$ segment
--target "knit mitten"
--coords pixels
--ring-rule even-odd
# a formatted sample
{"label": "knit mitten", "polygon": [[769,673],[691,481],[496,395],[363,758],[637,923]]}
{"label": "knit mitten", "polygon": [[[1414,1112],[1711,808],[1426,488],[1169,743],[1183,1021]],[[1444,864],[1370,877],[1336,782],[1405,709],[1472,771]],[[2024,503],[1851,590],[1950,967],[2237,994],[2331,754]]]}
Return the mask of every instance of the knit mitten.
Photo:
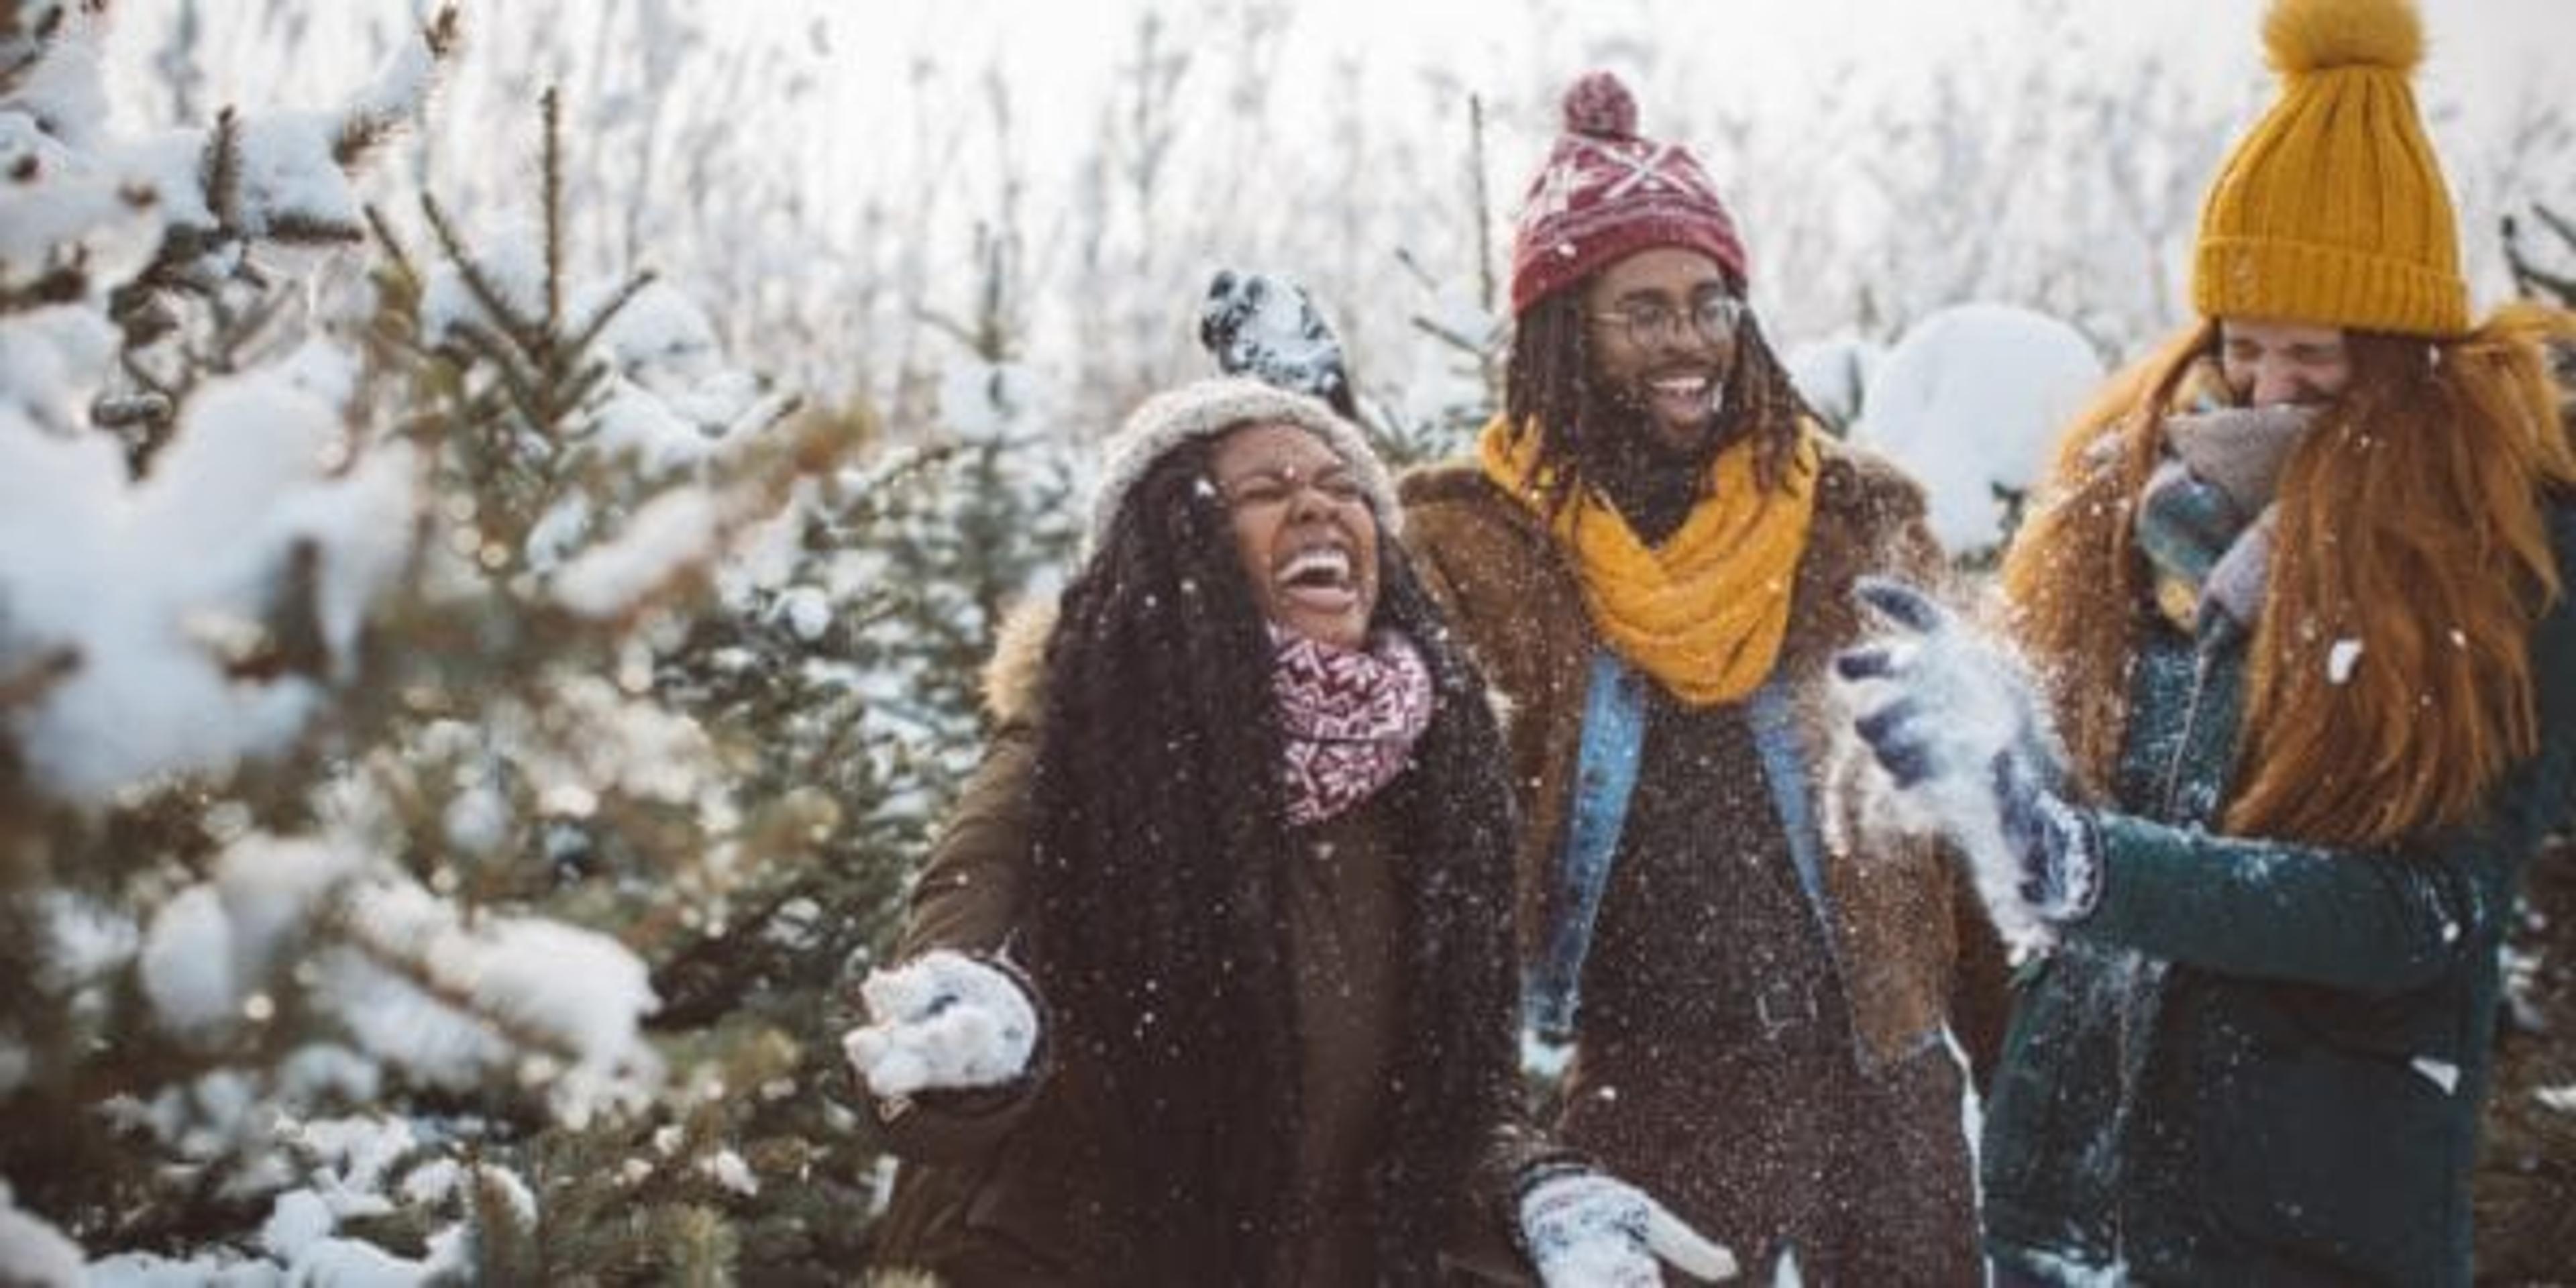
{"label": "knit mitten", "polygon": [[1704,1238],[1638,1188],[1589,1168],[1551,1168],[1525,1187],[1518,1203],[1519,1230],[1529,1259],[1547,1288],[1660,1288],[1664,1263],[1698,1279],[1714,1281],[1734,1277],[1738,1268],[1728,1250]]}
{"label": "knit mitten", "polygon": [[1845,652],[1835,660],[1837,672],[1853,689],[1853,731],[1888,778],[1888,800],[1907,825],[1944,835],[1968,858],[1988,909],[2009,941],[2032,944],[2051,937],[2054,925],[2088,915],[2099,897],[2102,871],[2091,813],[2064,797],[2065,768],[2034,687],[2024,672],[1996,647],[1974,636],[1956,617],[1911,586],[1864,577],[1856,593],[1892,627],[1889,639]]}
{"label": "knit mitten", "polygon": [[844,1052],[871,1092],[880,1097],[906,1096],[920,1091],[989,1087],[1009,1083],[1026,1073],[1038,1040],[1039,1021],[1030,996],[1010,974],[985,962],[945,949],[933,950],[892,969],[873,972],[860,987],[871,1022],[844,1035]]}
{"label": "knit mitten", "polygon": [[1212,281],[1200,314],[1200,338],[1226,374],[1249,376],[1277,387],[1317,397],[1346,419],[1357,415],[1341,344],[1305,289],[1288,279],[1265,274],[1220,270]]}

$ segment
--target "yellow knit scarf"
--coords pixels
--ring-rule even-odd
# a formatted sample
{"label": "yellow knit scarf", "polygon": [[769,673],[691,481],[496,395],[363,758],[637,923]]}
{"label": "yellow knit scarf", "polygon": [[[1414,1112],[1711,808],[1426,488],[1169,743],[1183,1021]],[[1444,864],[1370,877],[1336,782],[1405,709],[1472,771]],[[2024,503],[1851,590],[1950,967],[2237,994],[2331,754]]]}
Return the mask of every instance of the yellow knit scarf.
{"label": "yellow knit scarf", "polygon": [[[1742,700],[1770,674],[1786,633],[1794,582],[1813,514],[1819,452],[1811,429],[1802,426],[1788,488],[1766,495],[1756,485],[1753,442],[1746,440],[1721,451],[1711,466],[1710,488],[1682,526],[1658,547],[1645,546],[1614,507],[1589,492],[1574,499],[1554,521],[1556,535],[1576,557],[1589,616],[1613,649],[1692,707]],[[1538,477],[1536,458],[1541,429],[1513,441],[1499,416],[1479,434],[1479,458],[1484,474],[1535,510],[1544,504],[1545,479]]]}

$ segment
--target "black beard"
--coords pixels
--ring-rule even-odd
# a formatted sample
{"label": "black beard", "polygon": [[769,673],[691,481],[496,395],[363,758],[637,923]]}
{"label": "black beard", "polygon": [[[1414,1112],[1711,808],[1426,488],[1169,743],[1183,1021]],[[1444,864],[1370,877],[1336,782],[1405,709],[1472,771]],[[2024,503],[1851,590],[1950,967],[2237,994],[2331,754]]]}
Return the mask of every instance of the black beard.
{"label": "black beard", "polygon": [[1678,529],[1699,501],[1710,461],[1732,436],[1731,418],[1722,410],[1701,444],[1688,450],[1674,449],[1653,429],[1646,412],[1624,396],[1602,399],[1606,422],[1587,426],[1585,445],[1577,463],[1582,478],[1616,507],[1634,532],[1649,545],[1658,544]]}

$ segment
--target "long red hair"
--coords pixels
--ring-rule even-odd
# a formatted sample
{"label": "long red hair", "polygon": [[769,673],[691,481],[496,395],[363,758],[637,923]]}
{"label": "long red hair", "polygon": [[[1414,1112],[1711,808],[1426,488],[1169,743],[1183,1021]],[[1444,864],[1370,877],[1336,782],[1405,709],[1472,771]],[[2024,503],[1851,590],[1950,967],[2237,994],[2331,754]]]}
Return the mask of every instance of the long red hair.
{"label": "long red hair", "polygon": [[[2548,370],[2544,341],[2576,335],[2567,314],[2514,304],[2456,340],[2350,332],[2353,381],[2291,455],[2282,473],[2267,600],[2251,647],[2235,784],[2221,824],[2231,833],[2351,846],[2375,845],[2468,817],[2506,768],[2536,752],[2539,734],[2527,638],[2536,617],[2563,592],[2543,514],[2549,493],[2576,489],[2576,458]],[[2132,544],[2133,506],[2162,453],[2161,422],[2195,367],[2214,351],[2216,327],[2204,322],[2117,378],[2062,442],[2048,497],[2026,523],[2002,563],[2002,585],[2015,636],[2046,677],[2080,775],[2097,790],[2109,783],[2124,732],[2129,659],[2152,609],[2146,567]],[[2336,676],[2328,661],[2340,640],[2360,644],[2347,675]]]}

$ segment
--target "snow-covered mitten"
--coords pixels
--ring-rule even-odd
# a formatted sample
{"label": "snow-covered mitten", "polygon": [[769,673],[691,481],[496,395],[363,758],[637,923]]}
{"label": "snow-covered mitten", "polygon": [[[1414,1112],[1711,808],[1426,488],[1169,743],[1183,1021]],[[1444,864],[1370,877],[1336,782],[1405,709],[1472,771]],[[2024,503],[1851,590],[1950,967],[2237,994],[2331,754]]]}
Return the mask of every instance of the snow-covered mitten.
{"label": "snow-covered mitten", "polygon": [[1859,598],[1893,628],[1893,639],[1846,651],[1836,659],[1837,672],[1854,691],[1854,732],[1887,775],[1898,811],[1947,836],[1973,864],[1979,890],[2006,938],[2022,943],[2048,937],[2046,926],[2087,915],[2100,893],[2100,867],[2090,814],[2064,797],[2065,769],[2034,684],[2008,656],[1961,625],[1956,617],[1914,588],[1883,579],[1863,577],[1856,587]]}
{"label": "snow-covered mitten", "polygon": [[916,1092],[997,1086],[1017,1079],[1027,1071],[1038,1040],[1039,1017],[1026,990],[1004,970],[954,951],[939,948],[889,970],[872,972],[860,988],[871,1022],[844,1035],[844,1052],[872,1093],[881,1097],[906,1096]]}
{"label": "snow-covered mitten", "polygon": [[2000,752],[1994,759],[1994,823],[2004,839],[2004,850],[2015,865],[2005,874],[2026,911],[2044,922],[2070,922],[2088,916],[2102,897],[2102,846],[2089,813],[2040,784],[2040,775],[2015,752]]}
{"label": "snow-covered mitten", "polygon": [[1547,1170],[1523,1190],[1517,1208],[1522,1243],[1545,1288],[1660,1288],[1664,1263],[1702,1281],[1731,1279],[1738,1271],[1730,1251],[1702,1236],[1638,1188],[1595,1170],[1571,1168]]}
{"label": "snow-covered mitten", "polygon": [[1282,276],[1221,270],[1213,277],[1200,314],[1200,338],[1226,374],[1247,376],[1324,401],[1346,419],[1357,415],[1341,346],[1332,329],[1303,287]]}
{"label": "snow-covered mitten", "polygon": [[1979,773],[2000,752],[2011,751],[2053,790],[2062,777],[2062,761],[2033,683],[2010,657],[1920,590],[1892,579],[1864,576],[1855,582],[1856,597],[1891,626],[1890,638],[1844,651],[1835,661],[1838,676],[1856,688],[1874,688],[1874,700],[1860,702],[1856,730],[1898,787],[1910,787],[1930,777]]}
{"label": "snow-covered mitten", "polygon": [[2047,922],[2058,923],[2089,916],[2101,893],[2101,869],[2097,831],[2090,815],[2048,788],[2020,754],[2010,750],[1996,755],[1991,772],[1999,829],[2005,850],[2017,861],[2011,876],[2022,904],[2030,913]]}

